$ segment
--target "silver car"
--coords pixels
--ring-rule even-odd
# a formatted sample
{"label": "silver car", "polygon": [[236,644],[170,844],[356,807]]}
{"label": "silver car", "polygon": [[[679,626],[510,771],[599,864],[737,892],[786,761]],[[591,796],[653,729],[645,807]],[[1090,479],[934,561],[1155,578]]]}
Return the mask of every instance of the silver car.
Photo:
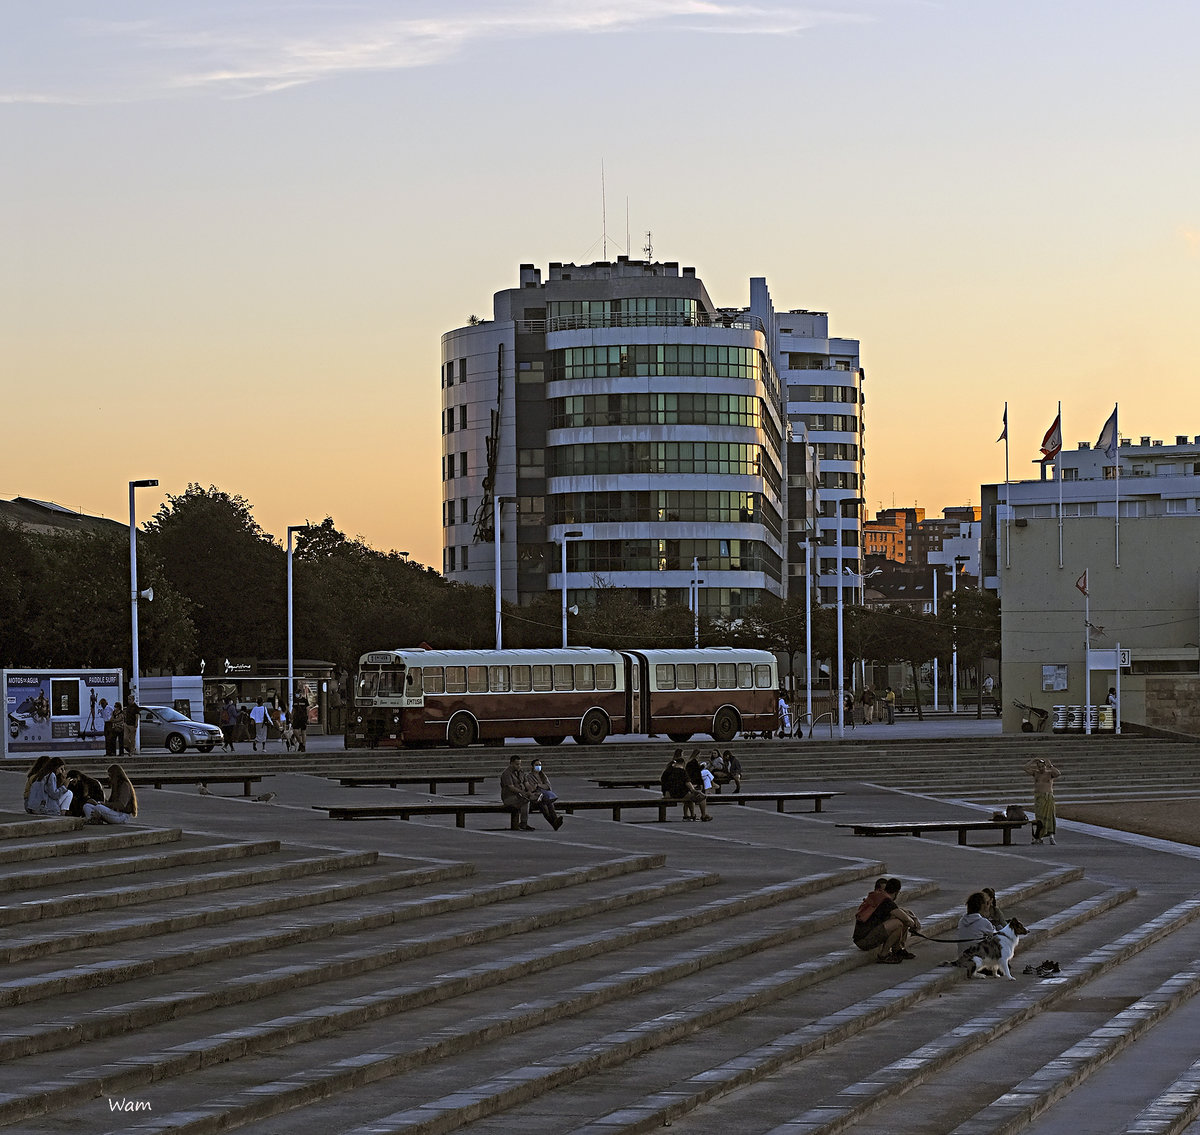
{"label": "silver car", "polygon": [[181,754],[190,746],[204,753],[211,752],[222,739],[222,732],[218,726],[192,720],[171,707],[142,705],[140,720],[140,744],[142,748],[164,746],[172,753]]}

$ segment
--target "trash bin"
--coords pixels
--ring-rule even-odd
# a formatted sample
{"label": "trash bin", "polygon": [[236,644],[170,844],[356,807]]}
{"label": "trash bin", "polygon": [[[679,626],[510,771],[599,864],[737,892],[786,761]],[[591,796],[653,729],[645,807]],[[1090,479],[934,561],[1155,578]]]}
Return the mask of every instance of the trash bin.
{"label": "trash bin", "polygon": [[1081,705],[1068,706],[1067,715],[1067,732],[1082,732],[1084,728],[1084,711]]}

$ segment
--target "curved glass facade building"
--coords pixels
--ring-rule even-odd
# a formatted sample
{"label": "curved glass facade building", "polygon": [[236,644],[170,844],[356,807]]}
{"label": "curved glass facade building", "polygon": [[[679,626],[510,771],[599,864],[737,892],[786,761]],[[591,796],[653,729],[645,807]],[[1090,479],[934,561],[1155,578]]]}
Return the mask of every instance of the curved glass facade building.
{"label": "curved glass facade building", "polygon": [[734,619],[764,594],[786,594],[789,487],[797,482],[797,458],[805,515],[792,531],[815,525],[815,454],[802,427],[789,427],[770,326],[753,310],[716,308],[691,267],[621,259],[587,265],[550,264],[546,277],[532,265],[521,266],[519,286],[495,294],[493,317],[447,332],[442,339],[442,456],[444,571],[450,578],[491,587],[496,579],[495,520],[500,517],[499,575],[504,599],[521,604],[562,588],[564,543],[568,603],[588,604],[601,587],[631,588],[645,605],[688,604],[694,578],[700,577],[699,606],[705,614]]}

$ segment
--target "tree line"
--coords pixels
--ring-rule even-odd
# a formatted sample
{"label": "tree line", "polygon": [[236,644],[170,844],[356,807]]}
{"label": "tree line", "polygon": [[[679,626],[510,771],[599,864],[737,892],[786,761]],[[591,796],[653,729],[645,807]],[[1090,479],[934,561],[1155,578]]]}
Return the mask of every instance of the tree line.
{"label": "tree line", "polygon": [[[142,672],[198,673],[202,658],[214,664],[226,657],[284,658],[287,650],[286,552],[280,540],[262,529],[244,497],[193,483],[168,499],[138,533],[138,587],[154,589],[154,601],[139,603],[139,650]],[[433,569],[343,534],[329,517],[297,533],[293,551],[294,657],[329,661],[351,670],[365,651],[412,645],[470,648],[491,647],[495,640],[493,589],[448,581]],[[0,525],[0,659],[6,667],[131,667],[129,536],[121,527],[50,535],[9,525]],[[945,597],[937,618],[900,607],[844,607],[844,640],[848,662],[855,659],[918,666],[937,656],[947,662],[956,640],[961,662],[997,653],[1000,614],[994,596],[964,589]],[[630,592],[597,582],[596,602],[570,619],[571,643],[615,648],[691,646],[694,632],[692,612],[678,605],[646,610]],[[805,648],[805,609],[802,595],[784,601],[769,596],[738,620],[700,619],[701,644],[759,646],[785,656],[784,674],[801,672]],[[504,645],[511,647],[556,646],[562,641],[560,596],[549,593],[527,606],[503,605]],[[812,618],[813,658],[831,658],[836,652],[835,609],[815,607]]]}

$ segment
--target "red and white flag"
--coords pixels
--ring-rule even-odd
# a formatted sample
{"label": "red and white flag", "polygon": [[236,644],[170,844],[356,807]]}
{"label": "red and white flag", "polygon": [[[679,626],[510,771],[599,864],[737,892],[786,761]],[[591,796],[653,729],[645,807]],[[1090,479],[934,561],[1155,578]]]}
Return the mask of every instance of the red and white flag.
{"label": "red and white flag", "polygon": [[1044,462],[1053,460],[1058,454],[1062,447],[1061,422],[1061,412],[1056,418],[1044,437],[1041,444],[1042,460]]}
{"label": "red and white flag", "polygon": [[1088,596],[1088,573],[1086,569],[1083,574],[1076,581],[1075,585],[1081,592],[1084,596]]}

